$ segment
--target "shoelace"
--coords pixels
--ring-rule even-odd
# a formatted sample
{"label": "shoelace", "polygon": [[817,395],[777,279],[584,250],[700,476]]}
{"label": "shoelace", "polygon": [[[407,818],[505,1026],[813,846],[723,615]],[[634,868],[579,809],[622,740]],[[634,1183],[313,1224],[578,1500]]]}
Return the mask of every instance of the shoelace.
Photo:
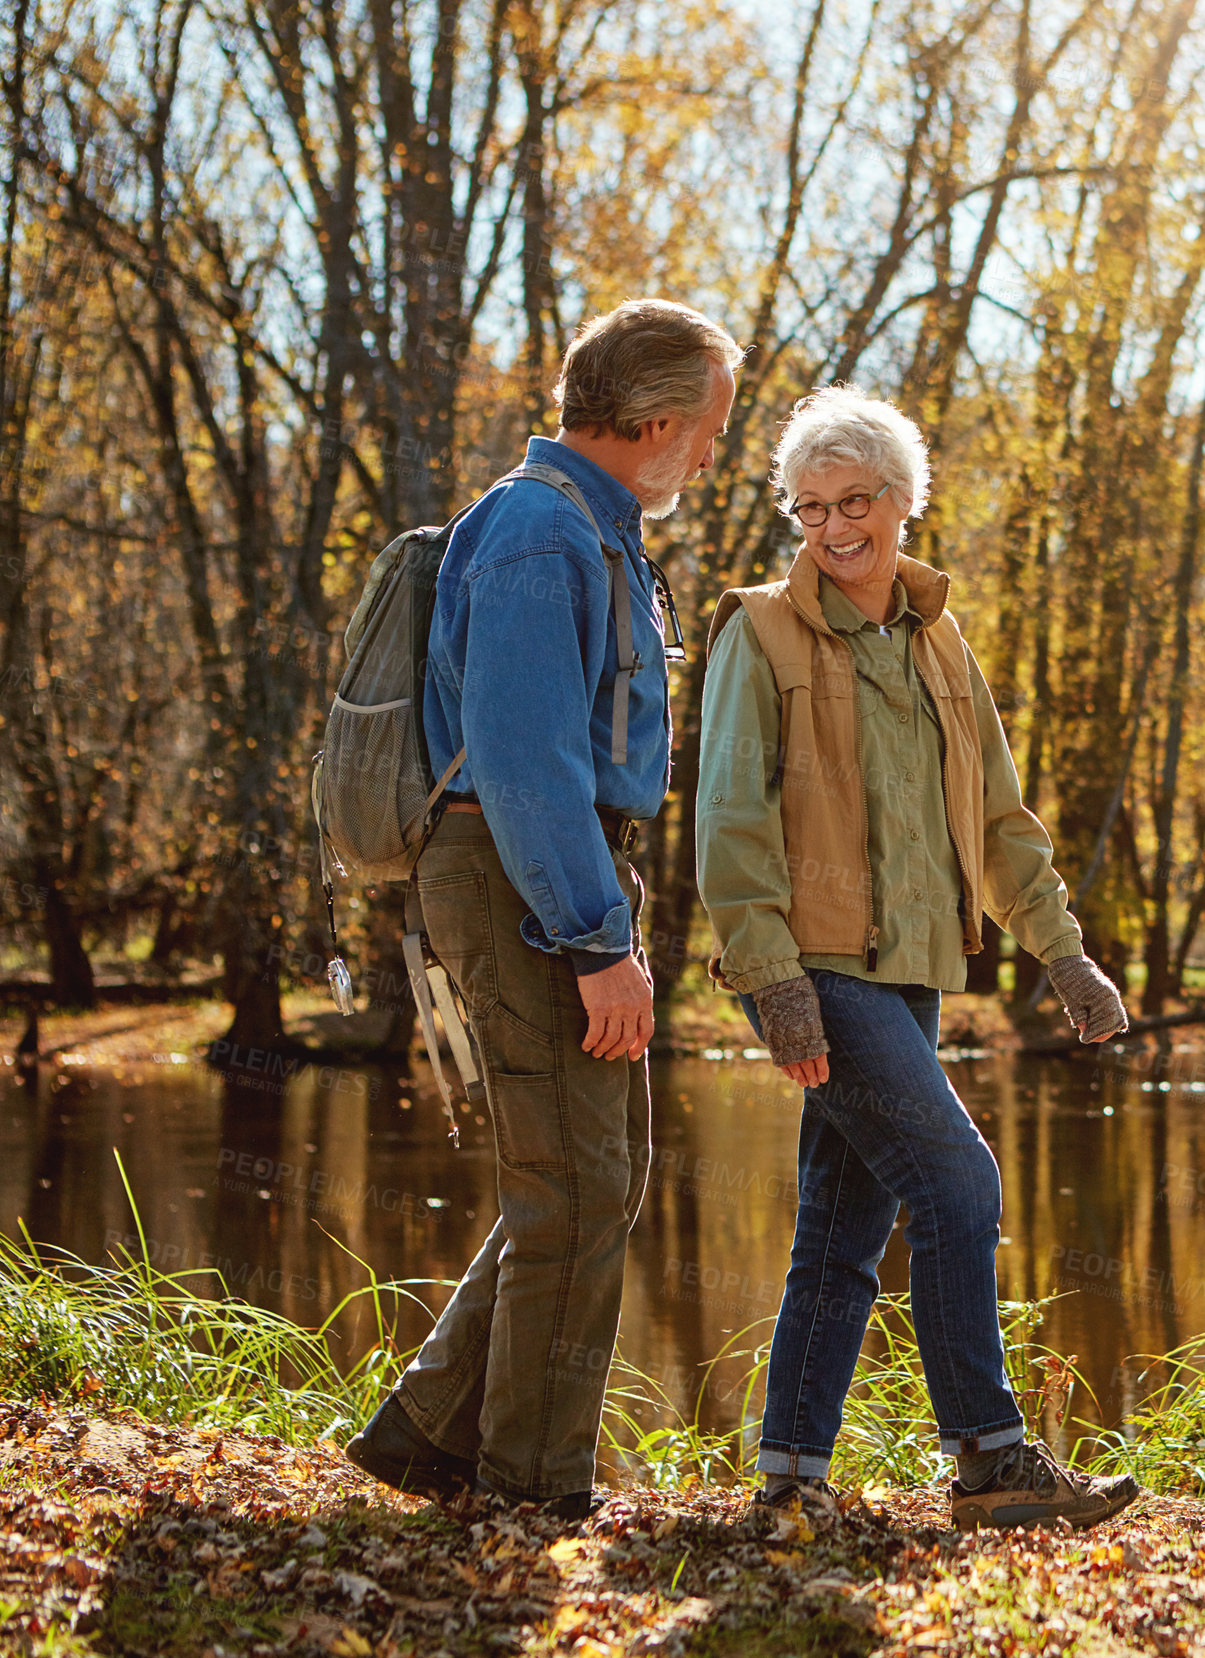
{"label": "shoelace", "polygon": [[1013,1484],[1018,1488],[1030,1488],[1040,1495],[1046,1495],[1057,1489],[1062,1471],[1047,1448],[1040,1444],[1019,1442],[1015,1449],[999,1466],[995,1478],[1002,1487]]}

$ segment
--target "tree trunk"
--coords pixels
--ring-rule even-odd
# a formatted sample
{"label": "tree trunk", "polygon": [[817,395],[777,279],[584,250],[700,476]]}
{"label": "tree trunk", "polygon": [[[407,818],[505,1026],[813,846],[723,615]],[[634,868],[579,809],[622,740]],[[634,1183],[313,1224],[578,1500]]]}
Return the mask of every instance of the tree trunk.
{"label": "tree trunk", "polygon": [[51,959],[52,994],[57,1005],[78,1008],[89,1008],[95,1005],[95,987],[93,971],[82,943],[80,925],[69,900],[61,865],[45,856],[35,856],[34,865],[37,885],[42,897],[44,926]]}
{"label": "tree trunk", "polygon": [[1163,760],[1163,772],[1154,811],[1157,844],[1155,865],[1150,881],[1151,917],[1145,949],[1146,975],[1141,1011],[1147,1016],[1161,1015],[1165,998],[1170,992],[1170,964],[1169,901],[1173,868],[1173,828],[1186,700],[1191,670],[1190,614],[1196,573],[1201,518],[1200,497],[1205,446],[1205,401],[1199,413],[1189,470],[1187,505],[1182,529],[1181,552],[1173,589],[1171,612],[1174,618],[1172,679],[1168,695],[1168,719]]}

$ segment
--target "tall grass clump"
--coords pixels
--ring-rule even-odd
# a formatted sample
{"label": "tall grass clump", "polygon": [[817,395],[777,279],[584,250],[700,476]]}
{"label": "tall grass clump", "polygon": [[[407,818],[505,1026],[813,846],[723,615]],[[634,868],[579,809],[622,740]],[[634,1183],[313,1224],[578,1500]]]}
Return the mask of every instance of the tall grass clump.
{"label": "tall grass clump", "polygon": [[[663,1489],[718,1482],[730,1484],[749,1474],[757,1440],[748,1436],[754,1420],[754,1399],[767,1362],[774,1318],[761,1318],[733,1335],[704,1369],[691,1416],[684,1415],[663,1382],[646,1374],[615,1352],[605,1402],[599,1439],[613,1464],[639,1481]],[[737,1405],[739,1426],[727,1431],[711,1431],[703,1425],[704,1401],[714,1391],[722,1403]],[[744,1360],[746,1368],[734,1384],[716,1389],[716,1376],[723,1365]],[[737,1345],[761,1329],[765,1339],[749,1348]],[[654,1427],[642,1419],[647,1413],[659,1419]]]}
{"label": "tall grass clump", "polygon": [[1140,1355],[1147,1367],[1137,1378],[1140,1387],[1155,1374],[1165,1377],[1127,1417],[1120,1428],[1095,1434],[1097,1450],[1088,1465],[1092,1473],[1128,1469],[1144,1487],[1163,1494],[1205,1495],[1205,1333],[1199,1334],[1162,1356]]}
{"label": "tall grass clump", "polygon": [[[121,1171],[141,1244],[140,1255],[123,1249],[109,1266],[96,1266],[59,1247],[36,1245],[23,1227],[20,1241],[0,1237],[0,1393],[22,1398],[84,1399],[109,1407],[131,1406],[155,1421],[274,1434],[288,1443],[309,1443],[361,1424],[408,1359],[395,1340],[401,1302],[423,1302],[416,1292],[435,1280],[379,1281],[364,1262],[368,1283],[344,1297],[317,1328],[310,1329],[230,1295],[220,1273],[207,1269],[165,1273],[151,1265],[140,1218],[123,1167]],[[336,1321],[354,1302],[367,1306],[373,1340],[367,1353],[353,1366],[342,1370]]]}

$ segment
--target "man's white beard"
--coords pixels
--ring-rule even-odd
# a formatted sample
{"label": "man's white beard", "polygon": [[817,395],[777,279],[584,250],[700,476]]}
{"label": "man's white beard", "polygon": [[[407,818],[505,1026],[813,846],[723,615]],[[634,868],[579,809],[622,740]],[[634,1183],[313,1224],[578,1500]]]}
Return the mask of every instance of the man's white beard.
{"label": "man's white beard", "polygon": [[650,461],[636,476],[636,490],[645,518],[658,520],[669,516],[679,505],[681,487],[690,480],[683,477],[683,467],[687,465],[694,434],[688,431],[683,433],[658,460]]}

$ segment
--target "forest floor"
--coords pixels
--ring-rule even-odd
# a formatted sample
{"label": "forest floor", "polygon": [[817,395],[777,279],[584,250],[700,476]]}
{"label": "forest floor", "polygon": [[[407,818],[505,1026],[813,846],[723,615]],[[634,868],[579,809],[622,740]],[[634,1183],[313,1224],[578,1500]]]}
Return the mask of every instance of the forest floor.
{"label": "forest floor", "polygon": [[473,1658],[489,1654],[613,1658],[655,1653],[668,1658],[895,1658],[921,1654],[1111,1658],[1140,1653],[1182,1658],[1205,1652],[1205,1501],[1144,1496],[1116,1521],[1083,1534],[1045,1529],[960,1536],[950,1529],[944,1492],[871,1490],[844,1496],[842,1523],[821,1537],[787,1517],[744,1518],[745,1497],[723,1488],[615,1491],[596,1514],[580,1525],[557,1525],[528,1507],[504,1511],[475,1499],[439,1506],[400,1496],[359,1473],[329,1441],[299,1450],[267,1437],[155,1426],[131,1412],[0,1403],[0,1654],[116,1654],[123,1658],[319,1658]]}

